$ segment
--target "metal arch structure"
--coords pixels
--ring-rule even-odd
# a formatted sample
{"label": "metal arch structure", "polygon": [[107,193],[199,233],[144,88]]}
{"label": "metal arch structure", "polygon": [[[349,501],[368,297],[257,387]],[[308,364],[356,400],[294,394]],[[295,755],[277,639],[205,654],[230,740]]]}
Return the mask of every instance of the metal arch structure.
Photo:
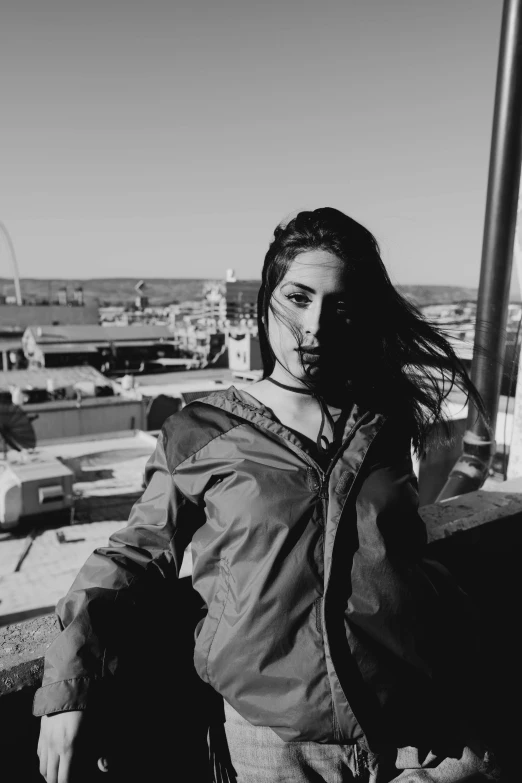
{"label": "metal arch structure", "polygon": [[0,221],[0,234],[2,234],[5,240],[12,268],[15,288],[15,292],[17,303],[18,305],[22,305],[22,300],[19,271],[13,243],[4,222]]}

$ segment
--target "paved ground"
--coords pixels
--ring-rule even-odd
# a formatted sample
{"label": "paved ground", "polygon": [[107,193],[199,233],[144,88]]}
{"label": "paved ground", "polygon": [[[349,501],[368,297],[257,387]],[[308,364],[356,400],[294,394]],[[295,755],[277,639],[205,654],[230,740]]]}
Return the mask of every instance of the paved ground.
{"label": "paved ground", "polygon": [[[75,496],[74,524],[51,528],[52,520],[46,521],[22,535],[16,532],[0,534],[0,626],[52,611],[58,600],[67,591],[80,567],[95,548],[106,545],[110,535],[125,525],[132,505],[142,492],[143,471],[147,460],[154,447],[155,440],[151,436],[77,442],[46,447],[41,450],[58,457],[75,472],[74,492]],[[191,560],[188,554],[183,565],[182,576],[191,572]]]}
{"label": "paved ground", "polygon": [[[31,545],[31,535],[14,541],[0,541],[0,592],[1,596],[0,613],[3,623],[20,619],[53,610],[58,599],[66,592],[79,568],[89,555],[96,547],[104,545],[112,532],[122,527],[122,521],[113,521],[69,526],[56,529],[38,531]],[[30,548],[19,571],[15,570],[22,554],[29,544]],[[60,542],[60,534],[68,536]]]}
{"label": "paved ground", "polygon": [[[0,542],[0,625],[53,611],[57,601],[63,596],[72,583],[78,570],[95,548],[105,546],[110,535],[126,524],[120,520],[97,522],[68,526],[50,530],[38,531],[19,571],[14,571],[29,542],[30,537]],[[191,564],[190,555],[186,555],[181,575],[190,573]]]}

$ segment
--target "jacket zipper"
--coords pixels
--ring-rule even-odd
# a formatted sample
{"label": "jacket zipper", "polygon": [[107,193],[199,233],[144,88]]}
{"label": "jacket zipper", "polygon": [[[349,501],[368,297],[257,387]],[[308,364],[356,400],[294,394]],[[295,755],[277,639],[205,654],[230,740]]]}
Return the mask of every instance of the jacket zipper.
{"label": "jacket zipper", "polygon": [[329,479],[335,465],[339,457],[346,448],[349,442],[355,433],[355,432],[364,422],[371,415],[370,412],[365,412],[362,417],[355,422],[341,445],[331,460],[329,465],[321,480],[319,492],[320,497],[326,500],[328,493],[327,491]]}
{"label": "jacket zipper", "polygon": [[[299,456],[318,474],[319,480],[319,497],[323,499],[327,499],[327,488],[330,475],[338,458],[343,452],[356,431],[371,415],[371,412],[367,411],[355,422],[344,440],[331,460],[326,472],[316,463],[314,459],[298,446],[279,435],[274,434],[276,438],[280,438],[284,440],[285,444],[289,447]],[[253,426],[262,432],[267,436],[267,431],[260,425],[253,422],[248,422]],[[248,404],[241,400],[241,404],[255,412],[259,412],[258,408]]]}
{"label": "jacket zipper", "polygon": [[[368,455],[371,446],[379,432],[380,426],[371,441],[368,448],[363,456],[355,475],[344,501],[343,508],[355,483],[355,479],[359,474]],[[324,608],[325,606],[330,587],[331,569],[330,571],[327,582],[324,586],[324,593],[322,599]],[[345,442],[352,436],[355,430],[365,419],[370,414],[366,413],[361,418],[352,428]],[[330,642],[326,621],[323,622],[323,632],[329,646]],[[342,731],[339,725],[337,729],[339,735],[338,739],[342,739]],[[341,687],[343,693],[348,704],[349,704],[349,699],[343,688]],[[328,502],[327,493],[324,499],[325,507]],[[335,542],[335,536],[332,545],[332,560],[333,558],[333,549]],[[332,692],[332,702],[335,703],[335,699]],[[335,719],[335,706],[332,711]],[[358,721],[358,717],[354,714],[355,719]],[[334,720],[334,729],[337,721]],[[327,508],[325,508],[325,516],[327,513]],[[336,676],[338,675],[334,668]]]}

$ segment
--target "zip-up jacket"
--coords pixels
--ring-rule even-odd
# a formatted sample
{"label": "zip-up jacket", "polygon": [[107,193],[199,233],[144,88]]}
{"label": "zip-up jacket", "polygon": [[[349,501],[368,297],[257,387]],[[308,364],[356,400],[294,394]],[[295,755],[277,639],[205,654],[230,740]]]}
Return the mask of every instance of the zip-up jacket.
{"label": "zip-up jacket", "polygon": [[[383,741],[400,746],[418,744],[451,720],[435,653],[443,629],[442,590],[446,578],[439,568],[422,559],[427,536],[418,512],[417,488],[410,457],[410,440],[396,420],[354,406],[338,450],[325,471],[318,465],[304,439],[280,423],[271,412],[248,395],[231,388],[190,404],[166,421],[146,470],[146,490],[133,509],[127,526],[91,555],[57,610],[63,629],[48,651],[42,687],[36,692],[34,710],[39,715],[88,707],[118,672],[117,631],[125,623],[132,625],[132,606],[145,599],[153,601],[159,580],[179,572],[186,547],[192,543],[193,585],[204,601],[206,613],[198,626],[193,663],[200,677],[227,700],[251,724],[271,727],[285,741],[362,742],[373,748]],[[165,622],[176,623],[177,606]],[[127,635],[141,630],[126,628]]]}

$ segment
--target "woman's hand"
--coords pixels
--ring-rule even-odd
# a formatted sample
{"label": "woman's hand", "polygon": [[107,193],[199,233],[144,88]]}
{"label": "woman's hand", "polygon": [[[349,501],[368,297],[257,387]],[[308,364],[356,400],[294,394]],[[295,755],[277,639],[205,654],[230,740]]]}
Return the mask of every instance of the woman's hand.
{"label": "woman's hand", "polygon": [[[86,715],[84,711],[75,710],[42,717],[37,753],[40,761],[40,772],[47,783],[74,783],[74,768],[82,767],[85,774],[85,765],[80,758],[83,754],[87,765],[92,758],[92,764],[97,756],[101,755],[96,747],[89,747],[89,743],[85,743],[85,725]],[[98,768],[104,772],[108,770],[106,758],[98,758]]]}
{"label": "woman's hand", "polygon": [[433,769],[413,769],[403,771],[399,776],[394,778],[390,783],[480,783],[481,780],[485,783],[486,779],[479,771],[465,771],[461,773],[457,772],[453,775],[449,775],[437,768]]}

